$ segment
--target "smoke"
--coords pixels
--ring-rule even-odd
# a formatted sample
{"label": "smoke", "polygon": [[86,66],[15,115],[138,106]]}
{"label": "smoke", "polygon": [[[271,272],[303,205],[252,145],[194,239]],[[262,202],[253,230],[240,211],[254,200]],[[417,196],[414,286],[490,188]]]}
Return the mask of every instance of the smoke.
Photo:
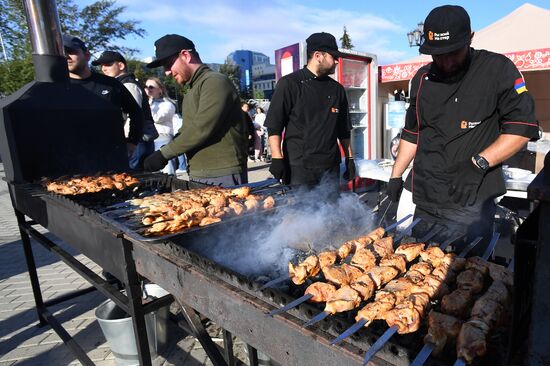
{"label": "smoke", "polygon": [[334,194],[334,184],[324,182],[312,190],[301,189],[290,193],[288,199],[278,200],[276,208],[272,213],[267,214],[261,211],[252,214],[250,218],[242,218],[229,225],[224,225],[218,233],[210,235],[194,245],[191,249],[240,274],[251,277],[263,275],[271,277],[287,273],[289,261],[304,257],[312,251],[319,252],[327,248],[337,248],[345,241],[369,232],[374,228],[374,223],[372,211],[353,193]]}

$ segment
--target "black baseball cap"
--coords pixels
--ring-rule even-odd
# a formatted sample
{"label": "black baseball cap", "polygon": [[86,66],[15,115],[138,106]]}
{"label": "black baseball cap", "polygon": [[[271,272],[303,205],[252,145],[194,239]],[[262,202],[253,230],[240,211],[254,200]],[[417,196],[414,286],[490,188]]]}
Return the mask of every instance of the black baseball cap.
{"label": "black baseball cap", "polygon": [[62,38],[63,38],[63,44],[65,48],[71,49],[73,50],[80,49],[85,52],[87,51],[87,48],[84,42],[79,38],[75,36],[64,34]]}
{"label": "black baseball cap", "polygon": [[342,56],[338,48],[336,40],[334,36],[329,33],[321,32],[319,33],[315,33],[311,35],[306,39],[307,49],[308,54],[314,51],[319,51],[326,52],[330,54],[335,58]]}
{"label": "black baseball cap", "polygon": [[453,5],[445,5],[433,9],[428,15],[424,22],[423,33],[423,43],[420,47],[419,51],[424,54],[433,55],[439,55],[449,53],[457,50],[469,44],[471,39],[471,31],[470,18],[464,7]]}
{"label": "black baseball cap", "polygon": [[194,43],[187,38],[179,35],[173,34],[168,34],[158,39],[155,43],[155,60],[152,62],[146,65],[149,68],[154,68],[162,66],[163,62],[183,50],[188,50],[196,52]]}
{"label": "black baseball cap", "polygon": [[104,51],[97,60],[92,61],[91,64],[95,66],[109,64],[111,64],[115,62],[123,62],[124,64],[128,64],[127,63],[125,59],[119,52],[113,51]]}

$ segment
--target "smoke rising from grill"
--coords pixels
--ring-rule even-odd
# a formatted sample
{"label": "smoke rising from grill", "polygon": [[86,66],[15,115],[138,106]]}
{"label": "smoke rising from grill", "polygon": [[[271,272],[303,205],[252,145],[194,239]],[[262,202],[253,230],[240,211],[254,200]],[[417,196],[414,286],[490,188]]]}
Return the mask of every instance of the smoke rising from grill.
{"label": "smoke rising from grill", "polygon": [[261,211],[254,214],[251,219],[236,220],[234,225],[206,238],[192,245],[191,249],[241,274],[252,277],[261,275],[274,276],[288,273],[288,262],[303,257],[313,251],[318,252],[326,248],[337,248],[345,241],[369,232],[375,226],[371,210],[359,198],[356,194],[344,193],[337,195],[332,194],[334,186],[329,184],[323,184],[310,191],[299,190],[289,195],[290,202],[285,205],[285,200],[279,201],[275,212],[268,214]]}

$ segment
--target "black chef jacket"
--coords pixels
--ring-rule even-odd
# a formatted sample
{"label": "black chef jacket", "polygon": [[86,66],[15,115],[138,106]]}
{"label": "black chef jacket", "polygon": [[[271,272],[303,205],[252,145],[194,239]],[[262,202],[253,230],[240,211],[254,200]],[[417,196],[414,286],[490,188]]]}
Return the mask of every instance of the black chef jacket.
{"label": "black chef jacket", "polygon": [[[448,171],[453,165],[468,159],[480,152],[495,141],[500,134],[511,134],[534,138],[538,137],[538,125],[535,118],[533,98],[526,91],[523,77],[512,62],[505,56],[487,51],[471,49],[469,67],[458,81],[444,82],[438,79],[435,66],[433,62],[421,68],[412,80],[410,94],[410,105],[407,111],[405,126],[402,132],[402,139],[417,145],[413,168],[407,179],[407,184],[413,192],[413,202],[424,207],[459,207],[447,193],[453,177]],[[500,165],[488,171],[478,190],[477,203],[501,195],[506,191]]]}
{"label": "black chef jacket", "polygon": [[120,122],[122,127],[124,123],[122,111],[130,116],[130,127],[128,141],[136,144],[142,140],[144,121],[144,114],[132,95],[124,85],[115,78],[93,72],[91,76],[85,79],[70,79],[71,84],[79,85],[93,93],[107,100],[121,109]]}
{"label": "black chef jacket", "polygon": [[345,91],[341,84],[328,76],[318,77],[305,67],[282,78],[278,81],[264,125],[268,128],[269,135],[281,135],[284,129],[283,152],[285,158],[289,160],[290,164],[314,168],[330,168],[340,163],[341,157],[336,139],[349,139],[351,126],[348,114],[348,104]]}

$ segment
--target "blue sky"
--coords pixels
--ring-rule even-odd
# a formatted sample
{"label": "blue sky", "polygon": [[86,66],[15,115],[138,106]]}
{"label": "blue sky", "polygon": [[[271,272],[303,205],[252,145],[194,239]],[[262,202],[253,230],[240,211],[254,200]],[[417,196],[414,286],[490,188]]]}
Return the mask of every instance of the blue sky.
{"label": "blue sky", "polygon": [[[345,24],[356,50],[377,54],[380,65],[404,60],[417,55],[417,48],[409,48],[406,33],[415,28],[418,22],[423,21],[432,8],[447,3],[439,1],[403,1],[399,0],[327,1],[322,0],[304,1],[277,0],[273,1],[209,0],[205,1],[195,0],[118,0],[117,5],[127,7],[122,17],[140,21],[147,34],[144,38],[129,37],[125,40],[118,40],[117,44],[139,49],[141,58],[153,56],[155,40],[168,33],[181,34],[193,40],[204,62],[222,62],[230,52],[239,49],[247,49],[265,53],[273,60],[275,49],[304,40],[311,33],[321,31],[331,32],[339,40]],[[526,1],[514,0],[488,1],[484,0],[458,1],[470,14],[473,31],[482,29],[521,6]],[[550,9],[550,0],[530,0],[531,4]],[[82,7],[94,1],[88,0],[76,0],[77,4]]]}

